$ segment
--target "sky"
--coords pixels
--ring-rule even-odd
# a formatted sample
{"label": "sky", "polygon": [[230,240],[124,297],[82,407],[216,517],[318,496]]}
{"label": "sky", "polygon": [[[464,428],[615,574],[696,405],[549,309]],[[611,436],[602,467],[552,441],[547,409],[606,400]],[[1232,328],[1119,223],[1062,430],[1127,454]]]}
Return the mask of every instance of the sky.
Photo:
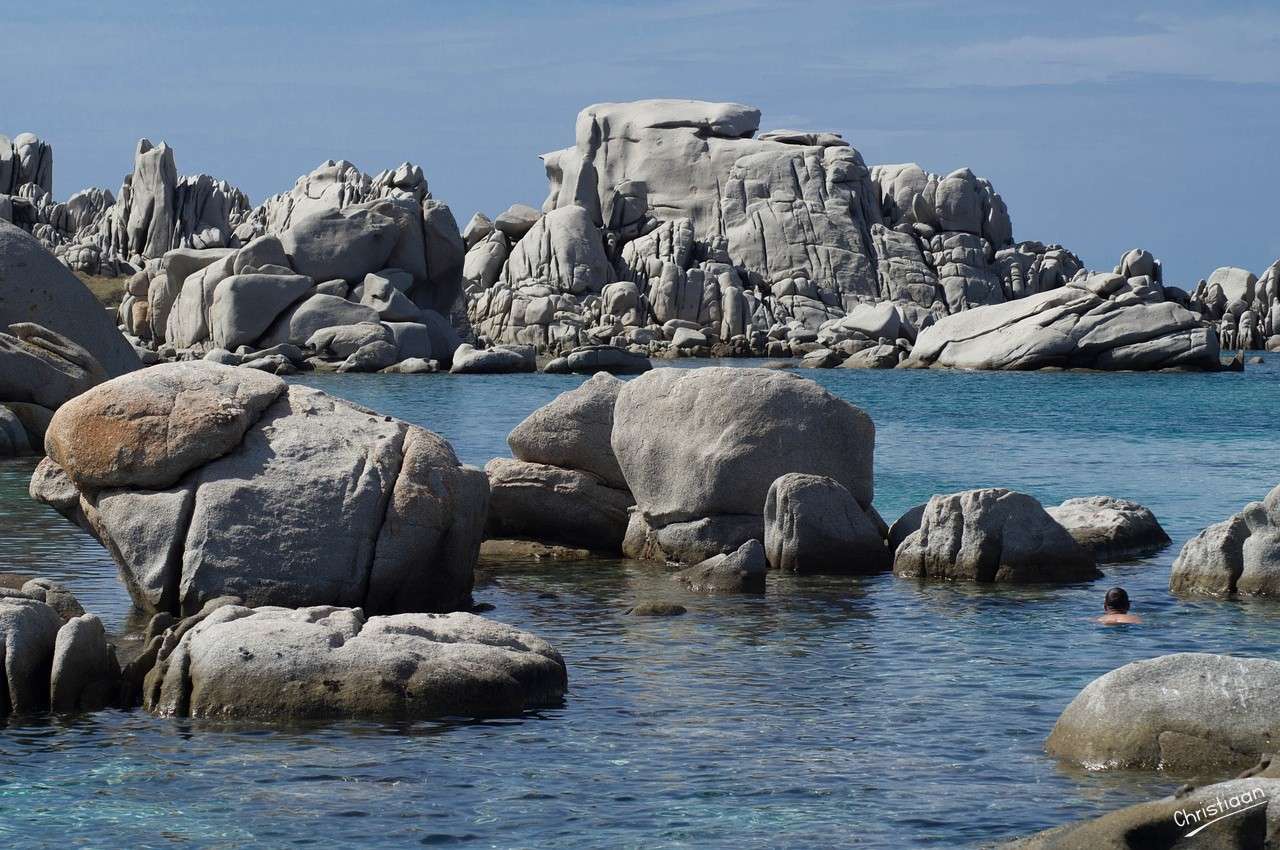
{"label": "sky", "polygon": [[245,0],[103,3],[98,0],[0,1],[7,83],[0,104],[0,133],[35,132],[54,147],[54,194],[59,200],[88,185],[118,189],[140,137],[171,144],[181,173],[205,172],[237,184],[256,204],[329,158],[345,158],[371,174],[408,160],[424,167],[433,195],[449,204],[462,225],[476,209],[493,216],[515,201],[540,206],[547,184],[538,154],[572,145],[576,112],[594,102],[669,97],[740,102],[763,110],[762,127],[839,131],[871,164],[913,161],[942,174],[966,165],[992,182],[1010,208],[1016,238],[1064,244],[1095,269],[1109,268],[1130,247],[1145,247],[1164,261],[1166,283],[1191,284],[1221,265],[1238,265],[1260,274],[1280,253],[1280,4],[1214,2],[990,2],[847,0],[649,0],[611,3],[561,2]]}

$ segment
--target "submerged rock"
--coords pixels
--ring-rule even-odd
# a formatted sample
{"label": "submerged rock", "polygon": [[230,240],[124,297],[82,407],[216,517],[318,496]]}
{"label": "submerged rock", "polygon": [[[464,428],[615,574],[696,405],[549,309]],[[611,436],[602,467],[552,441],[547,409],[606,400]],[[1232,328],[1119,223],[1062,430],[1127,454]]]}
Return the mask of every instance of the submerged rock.
{"label": "submerged rock", "polygon": [[[50,453],[79,491],[79,509],[116,560],[135,602],[145,610],[192,613],[210,599],[233,594],[251,605],[358,604],[371,613],[469,608],[472,577],[488,500],[488,484],[481,471],[461,466],[448,443],[434,433],[315,391],[254,371],[198,361],[158,366],[96,387],[62,410],[51,427]],[[65,502],[57,487],[49,486],[49,501]]]}
{"label": "submerged rock", "polygon": [[1276,487],[1260,502],[1251,502],[1238,513],[1224,521],[1208,527],[1184,545],[1172,567],[1169,585],[1170,592],[1181,594],[1234,595],[1280,597],[1280,487]]}
{"label": "submerged rock", "polygon": [[1280,720],[1273,709],[1280,697],[1280,661],[1199,653],[1178,653],[1127,664],[1096,679],[1080,692],[1064,710],[1045,744],[1048,754],[1094,769],[1108,768],[1194,770],[1218,766],[1251,763],[1263,754],[1273,752],[1280,735]]}
{"label": "submerged rock", "polygon": [[763,545],[757,540],[749,540],[732,553],[718,555],[675,573],[673,578],[695,591],[709,593],[765,593],[767,566]]}
{"label": "submerged rock", "polygon": [[467,613],[417,614],[366,617],[360,609],[321,606],[292,609],[265,607],[253,609],[231,604],[219,607],[180,636],[167,652],[162,651],[147,681],[146,709],[162,715],[203,718],[242,719],[429,718],[447,716],[503,716],[560,704],[568,685],[564,660],[549,644],[529,633]]}
{"label": "submerged rock", "polygon": [[1028,495],[1000,488],[988,488],[932,497],[923,510],[920,526],[897,547],[893,564],[893,573],[906,578],[943,579],[1009,583],[1068,582],[1088,580],[1100,577],[1093,556],[1044,510],[1039,501]]}
{"label": "submerged rock", "polygon": [[1070,499],[1055,507],[1046,508],[1048,514],[1068,531],[1075,540],[1091,552],[1099,562],[1122,560],[1150,555],[1170,544],[1170,539],[1150,510],[1134,502],[1106,496]]}

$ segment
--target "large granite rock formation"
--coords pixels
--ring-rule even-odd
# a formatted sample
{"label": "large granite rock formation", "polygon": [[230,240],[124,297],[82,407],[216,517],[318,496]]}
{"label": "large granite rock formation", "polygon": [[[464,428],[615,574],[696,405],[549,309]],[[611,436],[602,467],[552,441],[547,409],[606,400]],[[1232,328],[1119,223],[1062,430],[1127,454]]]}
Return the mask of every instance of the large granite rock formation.
{"label": "large granite rock formation", "polygon": [[897,545],[892,569],[899,577],[1005,583],[1075,582],[1100,577],[1093,555],[1077,542],[1032,496],[1000,488],[988,488],[932,497],[921,512],[919,527]]}
{"label": "large granite rock formation", "polygon": [[145,610],[191,613],[211,599],[231,593],[251,605],[359,605],[370,613],[455,610],[469,606],[472,577],[488,500],[488,487],[481,471],[461,466],[448,443],[431,432],[254,370],[198,362],[160,365],[98,386],[61,407],[46,434],[47,464],[61,469],[80,494],[76,503],[68,506],[55,469],[36,475],[49,489],[33,487],[34,495],[89,525],[115,558],[134,601]]}
{"label": "large granite rock formation", "polygon": [[[867,168],[859,153],[836,134],[788,130],[759,133],[760,111],[742,104],[673,100],[594,104],[578,114],[575,146],[543,156],[551,188],[533,247],[518,230],[477,226],[471,233],[466,263],[470,318],[477,332],[495,342],[528,342],[556,352],[592,342],[607,342],[645,352],[676,349],[696,354],[700,344],[679,345],[677,330],[701,330],[706,348],[721,343],[734,353],[764,352],[770,333],[778,341],[801,329],[815,331],[861,303],[893,299],[939,314],[977,304],[996,303],[1061,282],[1080,267],[1068,251],[1031,242],[1015,247],[1005,205],[990,184],[963,168],[942,178],[912,165]],[[592,257],[570,287],[547,261],[529,263],[527,256],[552,257],[545,234],[572,209],[575,255]],[[599,265],[600,251],[612,261],[612,270]],[[669,327],[673,319],[693,326]]]}
{"label": "large granite rock formation", "polygon": [[1172,567],[1169,585],[1170,592],[1181,594],[1234,595],[1280,597],[1280,487],[1276,487],[1260,502],[1250,502],[1241,512],[1205,529],[1184,545]]}
{"label": "large granite rock formation", "polygon": [[614,411],[611,445],[637,506],[624,548],[628,555],[695,563],[713,555],[733,552],[748,539],[763,540],[765,502],[775,480],[788,473],[823,474],[846,488],[864,511],[871,506],[874,491],[873,464],[875,429],[868,415],[797,375],[770,370],[712,367],[693,370],[657,369],[635,378],[621,388]]}
{"label": "large granite rock formation", "polygon": [[1187,771],[1225,765],[1240,765],[1255,762],[1260,755],[1273,752],[1280,722],[1272,708],[1280,696],[1280,661],[1199,653],[1179,653],[1127,664],[1094,680],[1071,701],[1056,723],[1046,743],[1047,753],[1093,769],[1133,768]]}
{"label": "large granite rock formation", "polygon": [[563,658],[548,644],[534,635],[466,613],[366,616],[362,609],[323,606],[294,609],[224,604],[162,644],[145,686],[145,708],[164,716],[230,719],[430,718],[434,717],[516,715],[525,710],[559,705],[568,684]]}

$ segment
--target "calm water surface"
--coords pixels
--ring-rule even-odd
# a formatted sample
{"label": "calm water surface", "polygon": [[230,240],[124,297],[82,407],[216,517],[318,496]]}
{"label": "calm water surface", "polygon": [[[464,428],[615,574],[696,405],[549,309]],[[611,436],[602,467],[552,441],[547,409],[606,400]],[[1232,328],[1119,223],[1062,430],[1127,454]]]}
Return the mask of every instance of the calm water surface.
{"label": "calm water surface", "polygon": [[[1105,568],[1108,576],[1090,585],[1013,590],[918,584],[893,578],[774,578],[762,599],[688,596],[660,569],[623,562],[488,565],[475,597],[497,606],[490,616],[532,630],[554,642],[569,663],[571,689],[564,708],[504,721],[254,728],[201,725],[121,712],[0,724],[0,847],[403,847],[423,845],[494,847],[964,847],[1017,835],[1171,791],[1183,777],[1077,771],[1047,758],[1041,746],[1060,710],[1093,677],[1135,659],[1186,649],[1271,656],[1280,651],[1280,604],[1176,600],[1165,590],[1172,557],[1188,537],[1280,483],[1280,439],[1274,425],[1280,370],[1270,362],[1243,375],[976,374],[906,371],[804,372],[869,412],[877,423],[877,506],[888,520],[934,493],[985,485],[1013,486],[1051,503],[1076,495],[1107,494],[1137,499],[1155,510],[1175,544],[1153,559]],[[508,454],[504,435],[529,412],[582,380],[571,376],[352,376],[308,376],[303,382],[430,428],[450,438],[465,463]],[[59,577],[119,635],[137,624],[108,556],[94,542],[25,495],[32,462],[0,462],[0,570]],[[1105,629],[1089,623],[1107,586],[1126,585],[1148,625]],[[640,598],[679,601],[690,610],[684,617],[648,621],[620,613]]]}

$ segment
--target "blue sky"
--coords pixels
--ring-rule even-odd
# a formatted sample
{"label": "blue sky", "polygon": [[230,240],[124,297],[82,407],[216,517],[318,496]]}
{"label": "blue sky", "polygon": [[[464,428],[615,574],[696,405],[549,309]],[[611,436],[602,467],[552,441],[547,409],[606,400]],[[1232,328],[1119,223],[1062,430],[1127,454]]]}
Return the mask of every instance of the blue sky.
{"label": "blue sky", "polygon": [[91,184],[117,189],[140,136],[172,144],[181,173],[206,171],[242,187],[256,203],[328,158],[347,158],[370,173],[409,160],[424,166],[434,195],[449,203],[462,224],[476,208],[494,214],[515,200],[540,205],[547,184],[537,154],[572,144],[575,113],[591,102],[659,96],[733,100],[761,107],[764,126],[840,131],[872,163],[913,161],[940,173],[965,165],[991,180],[1010,206],[1016,238],[1063,243],[1093,267],[1110,267],[1127,247],[1145,246],[1165,261],[1168,282],[1193,283],[1219,265],[1242,265],[1259,273],[1280,254],[1280,6],[1226,3],[1025,2],[705,0],[625,2],[327,2],[102,2],[6,3],[1,30],[7,68],[0,133],[37,132],[55,147],[55,194],[60,198]]}

